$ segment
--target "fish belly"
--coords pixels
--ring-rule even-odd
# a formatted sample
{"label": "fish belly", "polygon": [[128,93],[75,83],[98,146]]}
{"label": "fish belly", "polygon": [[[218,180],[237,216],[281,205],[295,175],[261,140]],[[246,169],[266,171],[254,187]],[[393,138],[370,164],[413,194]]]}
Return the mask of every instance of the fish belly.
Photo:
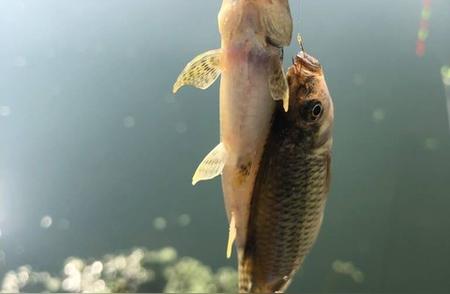
{"label": "fish belly", "polygon": [[237,46],[223,49],[220,108],[221,141],[227,150],[228,158],[222,173],[222,184],[226,209],[229,220],[233,214],[236,225],[236,246],[243,249],[247,232],[248,217],[254,183],[265,142],[269,132],[275,105],[268,88],[270,70],[269,65],[270,58],[279,58],[279,56],[257,48],[248,47],[251,42]]}
{"label": "fish belly", "polygon": [[265,293],[281,292],[286,289],[295,273],[301,266],[317,237],[322,221],[328,189],[328,183],[330,155],[329,151],[311,152],[304,148],[293,140],[271,140],[268,144],[268,150],[276,150],[276,152],[266,152],[261,163],[261,171],[256,181],[251,208],[248,238],[244,254],[240,264],[240,292]]}

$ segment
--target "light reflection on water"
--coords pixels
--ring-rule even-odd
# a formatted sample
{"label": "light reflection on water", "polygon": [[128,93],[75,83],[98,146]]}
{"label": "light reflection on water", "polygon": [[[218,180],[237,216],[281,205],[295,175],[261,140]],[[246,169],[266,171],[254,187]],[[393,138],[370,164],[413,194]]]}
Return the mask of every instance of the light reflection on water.
{"label": "light reflection on water", "polygon": [[116,255],[108,254],[100,260],[88,260],[72,257],[68,258],[65,263],[61,275],[52,275],[47,272],[35,272],[31,266],[21,266],[17,270],[7,272],[1,283],[1,292],[6,293],[31,292],[42,291],[46,292],[97,293],[136,292],[138,291],[180,293],[192,292],[197,293],[216,293],[220,292],[231,293],[236,291],[237,279],[236,272],[230,268],[221,268],[215,274],[210,268],[191,258],[178,258],[177,253],[173,248],[167,247],[157,251],[150,251],[143,248],[135,249],[127,253]]}

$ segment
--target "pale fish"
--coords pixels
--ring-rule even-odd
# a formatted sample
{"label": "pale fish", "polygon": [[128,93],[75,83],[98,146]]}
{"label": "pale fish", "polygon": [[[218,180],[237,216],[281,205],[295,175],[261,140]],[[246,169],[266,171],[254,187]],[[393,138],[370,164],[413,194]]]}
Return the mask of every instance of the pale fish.
{"label": "pale fish", "polygon": [[173,88],[174,94],[182,86],[189,85],[206,90],[221,74],[220,95],[220,142],[203,160],[193,176],[193,184],[222,175],[222,184],[226,208],[230,226],[229,240],[226,255],[230,256],[234,239],[238,250],[238,259],[242,256],[246,241],[248,221],[253,188],[263,150],[270,128],[276,100],[282,100],[286,112],[289,106],[289,93],[287,81],[282,66],[282,48],[290,44],[292,33],[292,20],[288,0],[223,0],[218,18],[221,37],[221,48],[209,51],[196,57],[187,65],[178,78]]}

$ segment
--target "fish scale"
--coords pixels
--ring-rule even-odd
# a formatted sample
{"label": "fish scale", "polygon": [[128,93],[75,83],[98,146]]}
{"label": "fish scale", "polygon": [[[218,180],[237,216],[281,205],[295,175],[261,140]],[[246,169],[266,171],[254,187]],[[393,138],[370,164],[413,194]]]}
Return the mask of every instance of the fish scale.
{"label": "fish scale", "polygon": [[[252,246],[247,247],[247,252],[252,252],[254,263],[252,276],[258,279],[270,281],[270,277],[291,277],[294,269],[301,265],[305,256],[310,249],[316,237],[321,220],[326,199],[327,167],[329,154],[325,152],[321,154],[306,154],[301,144],[287,151],[281,150],[276,157],[272,166],[276,166],[278,162],[285,162],[287,167],[283,170],[291,172],[276,173],[277,169],[268,172],[267,177],[271,178],[270,185],[265,186],[266,190],[261,192],[252,207],[256,207],[257,211],[252,211],[250,227],[254,230],[254,234],[250,234]],[[250,290],[245,283],[240,290],[253,292],[259,289]],[[280,142],[273,141],[273,143],[292,144],[287,140]],[[273,271],[264,272],[268,268]]]}

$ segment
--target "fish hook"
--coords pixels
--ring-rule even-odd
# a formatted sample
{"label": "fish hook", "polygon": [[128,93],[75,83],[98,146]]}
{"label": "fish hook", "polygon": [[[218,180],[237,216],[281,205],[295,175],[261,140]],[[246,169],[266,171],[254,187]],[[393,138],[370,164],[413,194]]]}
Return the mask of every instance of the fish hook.
{"label": "fish hook", "polygon": [[297,36],[297,40],[302,52],[306,52],[305,51],[304,49],[303,38],[300,34],[300,32]]}
{"label": "fish hook", "polygon": [[[299,57],[307,52],[304,51],[303,39],[299,32],[297,36],[297,41],[300,47],[300,53],[296,56]],[[294,67],[296,74],[301,74],[302,70],[302,64],[300,61],[300,69],[299,69],[296,67]],[[292,63],[294,64],[296,63],[296,59],[294,56],[292,59]]]}

